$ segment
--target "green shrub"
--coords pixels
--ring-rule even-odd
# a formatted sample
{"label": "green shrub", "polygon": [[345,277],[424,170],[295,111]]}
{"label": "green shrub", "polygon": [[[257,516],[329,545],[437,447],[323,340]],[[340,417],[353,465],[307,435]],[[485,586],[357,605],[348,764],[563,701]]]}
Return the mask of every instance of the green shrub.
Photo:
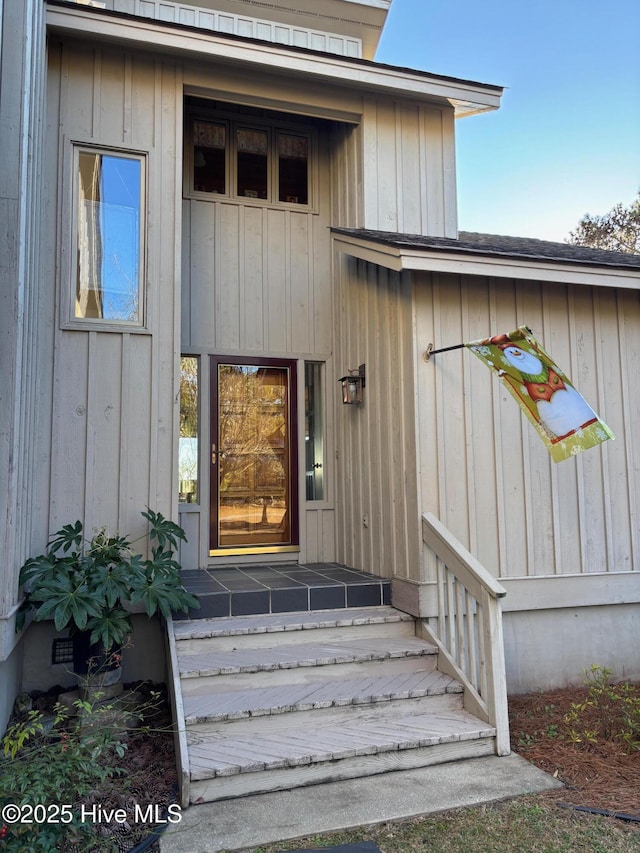
{"label": "green shrub", "polygon": [[611,671],[604,667],[594,664],[586,673],[585,683],[588,689],[585,699],[581,702],[572,704],[570,711],[564,716],[565,738],[571,742],[584,745],[596,745],[600,740],[617,741],[625,745],[627,753],[640,750],[640,690],[629,682],[611,683]]}
{"label": "green shrub", "polygon": [[[51,853],[87,849],[94,826],[91,821],[83,821],[79,800],[106,780],[121,774],[116,762],[124,755],[126,747],[110,724],[113,713],[113,705],[77,700],[74,704],[79,716],[78,720],[72,720],[67,710],[57,703],[52,719],[37,711],[30,711],[26,719],[15,723],[9,727],[2,741],[2,754],[0,758],[0,805],[4,819],[0,831],[0,847],[12,853]],[[22,820],[13,822],[14,812],[4,810],[9,803],[16,806]]]}

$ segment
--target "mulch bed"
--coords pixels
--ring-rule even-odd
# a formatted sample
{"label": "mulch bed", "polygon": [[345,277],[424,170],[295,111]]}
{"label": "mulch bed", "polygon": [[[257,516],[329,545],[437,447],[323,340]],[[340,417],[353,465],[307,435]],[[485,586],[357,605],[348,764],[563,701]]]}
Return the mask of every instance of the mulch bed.
{"label": "mulch bed", "polygon": [[[146,814],[149,805],[160,815],[169,804],[177,802],[177,775],[172,721],[165,687],[146,683],[125,685],[140,694],[141,704],[145,709],[143,729],[131,729],[125,738],[126,752],[113,761],[123,772],[117,776],[107,780],[90,794],[82,798],[81,803],[90,809],[92,805],[102,808],[102,813],[108,813],[116,809],[124,809],[133,816],[137,808]],[[103,821],[95,826],[99,836],[115,844],[120,853],[126,853],[148,838],[154,828],[154,823],[110,823]],[[61,689],[53,688],[47,693],[32,693],[33,709],[49,715],[52,711]],[[150,853],[159,850],[158,842],[147,848]]]}
{"label": "mulch bed", "polygon": [[[609,740],[599,734],[593,744],[569,742],[565,715],[571,711],[572,705],[582,703],[587,697],[587,688],[571,688],[536,694],[510,697],[509,704],[512,750],[565,783],[565,790],[552,791],[544,796],[570,804],[640,816],[640,751],[627,752],[625,745],[617,740]],[[602,710],[591,707],[580,712],[581,725],[588,730],[602,731]],[[636,695],[640,699],[640,686],[635,686]]]}

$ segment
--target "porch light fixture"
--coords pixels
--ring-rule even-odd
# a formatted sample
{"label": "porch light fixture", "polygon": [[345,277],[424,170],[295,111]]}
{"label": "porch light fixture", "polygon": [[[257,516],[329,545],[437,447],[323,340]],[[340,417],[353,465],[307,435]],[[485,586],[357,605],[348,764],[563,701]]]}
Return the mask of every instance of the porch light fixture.
{"label": "porch light fixture", "polygon": [[349,369],[349,373],[338,380],[341,384],[342,388],[342,400],[343,404],[361,404],[363,401],[363,392],[365,385],[365,365],[361,364],[358,369]]}

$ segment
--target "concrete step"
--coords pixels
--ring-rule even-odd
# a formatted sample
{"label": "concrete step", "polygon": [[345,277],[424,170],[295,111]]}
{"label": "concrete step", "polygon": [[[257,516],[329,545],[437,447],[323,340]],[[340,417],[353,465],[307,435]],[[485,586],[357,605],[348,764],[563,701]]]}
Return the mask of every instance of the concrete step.
{"label": "concrete step", "polygon": [[381,720],[375,711],[356,716],[337,713],[332,718],[310,729],[307,725],[289,727],[283,731],[237,734],[217,735],[188,732],[192,801],[210,801],[261,792],[375,774],[397,769],[420,766],[468,757],[492,754],[495,730],[463,710],[445,712],[399,715]]}
{"label": "concrete step", "polygon": [[248,720],[255,726],[257,717],[279,716],[292,713],[349,706],[360,708],[367,705],[397,702],[401,700],[431,698],[436,696],[449,698],[449,704],[439,706],[453,708],[459,706],[463,688],[458,682],[436,670],[378,674],[379,670],[361,666],[361,675],[353,678],[319,678],[303,683],[257,687],[250,689],[219,691],[202,691],[194,695],[184,695],[183,700],[186,726],[192,727],[198,724]]}

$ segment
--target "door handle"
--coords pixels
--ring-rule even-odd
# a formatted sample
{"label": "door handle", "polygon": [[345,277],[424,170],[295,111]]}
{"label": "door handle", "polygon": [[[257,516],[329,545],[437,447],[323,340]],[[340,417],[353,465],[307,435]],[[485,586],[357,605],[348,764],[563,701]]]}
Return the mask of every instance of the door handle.
{"label": "door handle", "polygon": [[213,444],[211,446],[211,463],[212,465],[216,465],[217,461],[217,457],[216,446],[217,445]]}

